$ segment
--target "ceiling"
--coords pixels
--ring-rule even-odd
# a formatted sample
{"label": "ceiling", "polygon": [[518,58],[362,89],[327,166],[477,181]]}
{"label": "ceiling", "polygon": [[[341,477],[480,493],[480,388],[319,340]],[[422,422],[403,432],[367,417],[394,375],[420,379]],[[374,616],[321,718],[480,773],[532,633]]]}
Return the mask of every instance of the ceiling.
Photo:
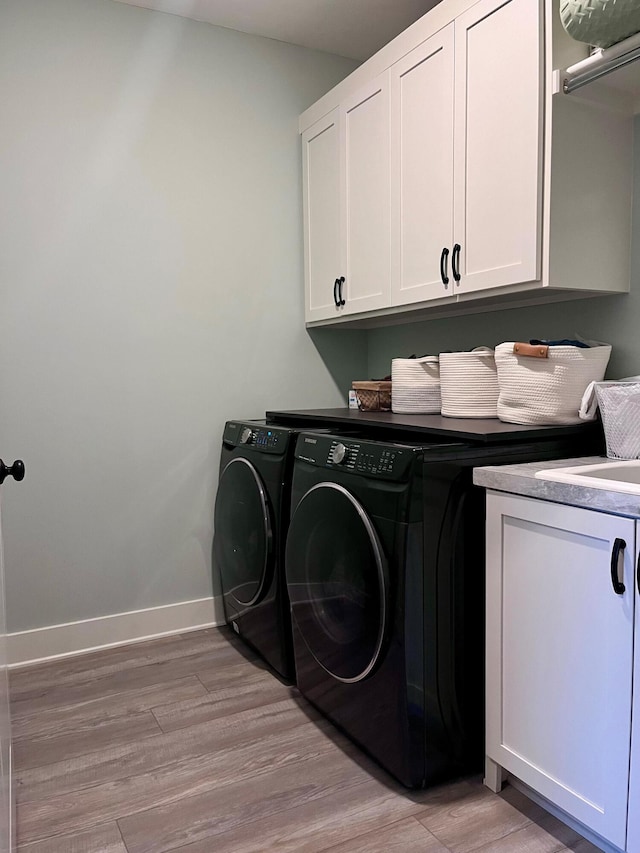
{"label": "ceiling", "polygon": [[416,20],[437,4],[441,0],[116,0],[128,4],[173,14],[251,34],[262,36],[363,61],[368,58]]}

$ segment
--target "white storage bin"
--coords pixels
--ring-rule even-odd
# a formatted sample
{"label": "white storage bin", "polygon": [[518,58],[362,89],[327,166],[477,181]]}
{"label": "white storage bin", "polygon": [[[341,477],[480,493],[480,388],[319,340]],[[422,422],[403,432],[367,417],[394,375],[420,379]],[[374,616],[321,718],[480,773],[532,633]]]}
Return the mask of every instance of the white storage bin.
{"label": "white storage bin", "polygon": [[440,413],[441,405],[439,362],[438,356],[426,356],[418,359],[410,359],[398,358],[392,360],[392,398],[391,407],[393,412],[400,413],[429,414]]}
{"label": "white storage bin", "polygon": [[590,382],[603,380],[611,352],[611,346],[605,345],[584,348],[567,345],[550,346],[511,342],[506,342],[497,346],[495,353],[500,393],[497,414],[501,420],[510,423],[529,425],[566,425],[580,422],[579,412],[583,394]]}
{"label": "white storage bin", "polygon": [[479,347],[470,352],[440,353],[440,373],[442,406],[441,411],[444,416],[467,418],[497,418],[498,385],[496,366],[493,350],[487,347]]}
{"label": "white storage bin", "polygon": [[594,382],[586,389],[580,410],[581,420],[593,420],[596,416],[596,408],[600,409],[605,438],[607,457],[621,460],[640,459],[640,376],[635,376],[615,381]]}

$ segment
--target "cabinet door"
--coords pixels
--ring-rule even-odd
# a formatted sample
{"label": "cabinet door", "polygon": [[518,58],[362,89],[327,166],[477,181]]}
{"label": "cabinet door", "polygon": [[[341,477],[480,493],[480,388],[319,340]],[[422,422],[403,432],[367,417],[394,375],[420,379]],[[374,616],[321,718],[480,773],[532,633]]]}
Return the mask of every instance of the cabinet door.
{"label": "cabinet door", "polygon": [[453,242],[454,25],[450,24],[406,56],[391,68],[392,277],[392,304],[399,305],[451,296],[454,290],[450,264],[450,254]]}
{"label": "cabinet door", "polygon": [[344,275],[346,279],[343,289],[344,307],[345,313],[356,313],[386,307],[390,304],[390,186],[389,138],[390,130],[388,72],[385,72],[342,103],[343,120],[342,124],[343,136],[342,150],[344,157],[343,206],[346,229],[344,236]]}
{"label": "cabinet door", "polygon": [[[487,683],[486,751],[490,758],[579,821],[620,848],[625,848],[630,735],[634,606],[634,577],[635,525],[632,520],[538,500],[489,493],[487,501]],[[612,586],[612,554],[618,538],[627,544],[619,556],[617,572],[626,589],[618,595]]]}
{"label": "cabinet door", "polygon": [[0,516],[0,853],[10,853],[14,847],[15,825],[12,781],[11,736],[9,701],[8,666],[6,643],[7,630],[6,626],[2,526]]}
{"label": "cabinet door", "polygon": [[302,134],[303,157],[303,191],[305,278],[305,314],[307,322],[334,317],[341,311],[334,286],[336,278],[340,277],[341,253],[341,184],[339,110],[335,109]]}
{"label": "cabinet door", "polygon": [[391,68],[392,258],[392,303],[398,305],[450,296],[453,292],[450,261],[453,231],[454,27],[450,24],[406,56]]}
{"label": "cabinet door", "polygon": [[455,287],[456,292],[462,293],[537,280],[540,276],[542,153],[542,62],[541,16],[543,4],[532,0],[481,0],[455,21],[456,59],[456,88],[454,237],[458,246],[456,262],[461,276]]}
{"label": "cabinet door", "polygon": [[640,853],[640,522],[636,522],[636,582],[634,592],[636,602],[635,613],[635,642],[633,690],[633,707],[635,711],[632,718],[631,755],[630,766],[629,795],[627,835],[627,843],[626,850],[630,853]]}

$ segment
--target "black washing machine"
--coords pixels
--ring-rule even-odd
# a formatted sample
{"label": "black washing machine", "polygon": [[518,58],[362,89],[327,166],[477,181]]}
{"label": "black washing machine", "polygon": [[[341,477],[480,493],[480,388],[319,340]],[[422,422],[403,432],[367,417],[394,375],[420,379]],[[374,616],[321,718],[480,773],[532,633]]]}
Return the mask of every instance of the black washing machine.
{"label": "black washing machine", "polygon": [[254,422],[229,421],[225,425],[221,455],[219,483],[215,503],[213,551],[213,573],[220,578],[226,619],[240,636],[251,646],[284,678],[293,681],[294,673],[289,606],[283,570],[284,542],[288,525],[290,485],[296,430]]}
{"label": "black washing machine", "polygon": [[460,443],[417,446],[302,433],[298,438],[292,484],[291,517],[286,549],[286,580],[291,604],[293,643],[298,686],[302,694],[403,784],[416,788],[482,766],[484,716],[484,491],[472,485],[472,466],[523,461],[572,455],[567,441],[547,441],[541,444],[477,447]]}

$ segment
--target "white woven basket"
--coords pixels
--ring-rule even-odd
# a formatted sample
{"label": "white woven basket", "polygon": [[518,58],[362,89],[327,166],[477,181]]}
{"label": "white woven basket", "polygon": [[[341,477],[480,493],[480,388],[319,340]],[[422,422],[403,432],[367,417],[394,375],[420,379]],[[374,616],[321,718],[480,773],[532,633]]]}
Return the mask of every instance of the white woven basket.
{"label": "white woven basket", "polygon": [[498,417],[504,422],[529,425],[554,425],[580,423],[579,410],[585,389],[593,381],[602,381],[611,353],[611,346],[605,345],[586,348],[571,346],[541,346],[510,342],[505,342],[496,347],[496,361],[500,391],[497,410]]}
{"label": "white woven basket", "polygon": [[440,373],[442,406],[441,411],[443,416],[469,418],[497,418],[498,384],[494,351],[487,347],[479,347],[470,352],[440,353]]}
{"label": "white woven basket", "polygon": [[409,359],[397,358],[392,360],[392,398],[391,407],[393,412],[400,413],[413,413],[430,414],[439,413],[441,409],[441,398],[439,364],[438,356],[426,356],[418,359]]}

